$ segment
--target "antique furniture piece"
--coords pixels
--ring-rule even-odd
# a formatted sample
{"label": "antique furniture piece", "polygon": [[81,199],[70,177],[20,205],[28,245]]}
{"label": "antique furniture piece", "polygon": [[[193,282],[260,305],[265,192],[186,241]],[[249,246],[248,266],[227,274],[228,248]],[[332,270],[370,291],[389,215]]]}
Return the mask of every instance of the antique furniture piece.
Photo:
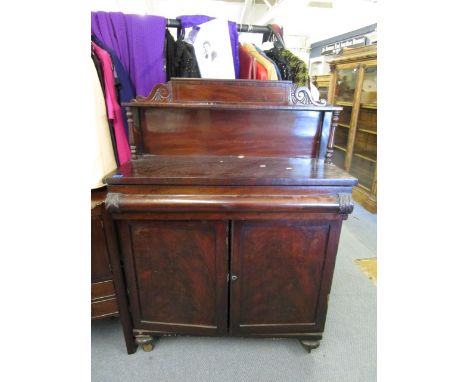
{"label": "antique furniture piece", "polygon": [[321,75],[316,75],[311,77],[311,80],[318,90],[320,94],[320,98],[323,99],[328,99],[328,95],[330,83],[330,74],[325,74]]}
{"label": "antique furniture piece", "polygon": [[118,307],[115,293],[112,273],[110,265],[108,246],[104,231],[104,221],[103,217],[104,207],[104,203],[107,193],[105,187],[91,191],[91,317],[94,319],[112,316],[118,316]]}
{"label": "antique furniture piece", "polygon": [[294,88],[289,81],[174,79],[168,83],[156,86],[147,98],[138,98],[127,105],[133,159],[106,177],[109,192],[106,201],[107,218],[110,223],[107,232],[111,246],[111,258],[128,353],[136,352],[136,343],[151,351],[153,338],[174,334],[213,336],[295,337],[309,350],[318,346],[324,329],[328,299],[342,221],[352,210],[351,191],[357,180],[331,163],[334,127],[340,108],[312,100],[306,88]]}
{"label": "antique furniture piece", "polygon": [[330,61],[331,75],[328,102],[343,107],[335,134],[334,155],[334,163],[358,178],[358,186],[353,189],[353,198],[374,214],[377,210],[377,54],[376,45],[359,48],[344,50],[342,55]]}

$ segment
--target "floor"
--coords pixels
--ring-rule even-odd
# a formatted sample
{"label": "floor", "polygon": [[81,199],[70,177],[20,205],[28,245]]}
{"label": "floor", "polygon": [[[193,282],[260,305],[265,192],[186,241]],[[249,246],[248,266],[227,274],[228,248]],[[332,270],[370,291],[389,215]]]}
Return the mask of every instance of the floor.
{"label": "floor", "polygon": [[376,382],[376,288],[352,261],[356,259],[376,257],[376,216],[356,204],[353,214],[344,222],[333,282],[324,337],[319,348],[308,354],[295,339],[257,339],[166,337],[157,342],[152,352],[139,351],[129,357],[126,352],[123,337],[118,319],[108,319],[92,322],[92,382],[118,381],[199,382],[248,382],[318,381],[323,382]]}

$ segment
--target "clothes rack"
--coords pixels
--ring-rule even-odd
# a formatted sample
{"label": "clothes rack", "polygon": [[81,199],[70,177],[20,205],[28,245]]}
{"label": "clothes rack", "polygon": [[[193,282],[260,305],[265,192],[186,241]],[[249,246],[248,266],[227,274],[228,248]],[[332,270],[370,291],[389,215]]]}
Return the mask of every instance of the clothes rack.
{"label": "clothes rack", "polygon": [[[236,24],[238,33],[239,32],[258,33],[268,33],[273,31],[267,26],[263,26],[247,24]],[[181,24],[180,20],[176,19],[167,19],[167,27],[172,28],[180,28]]]}
{"label": "clothes rack", "polygon": [[[268,26],[255,25],[249,24],[236,24],[237,31],[239,32],[256,33],[260,33],[265,35],[271,33],[273,33],[277,40],[281,43],[282,47],[285,47],[284,41],[282,36],[280,35],[273,29]],[[166,26],[170,28],[181,28],[181,21],[177,19],[167,19],[167,22]]]}

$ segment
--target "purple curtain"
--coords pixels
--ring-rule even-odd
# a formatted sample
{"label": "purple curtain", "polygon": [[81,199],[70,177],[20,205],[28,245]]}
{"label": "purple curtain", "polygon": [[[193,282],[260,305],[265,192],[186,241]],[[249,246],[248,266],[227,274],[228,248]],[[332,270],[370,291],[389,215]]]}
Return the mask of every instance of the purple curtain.
{"label": "purple curtain", "polygon": [[[236,23],[228,20],[228,24],[230,36],[232,53],[236,79],[240,79],[240,66],[238,42],[238,34],[237,30]],[[181,21],[181,26],[182,30],[186,28],[190,28],[201,24],[214,19],[214,17],[207,16],[203,15],[184,15],[176,17]]]}
{"label": "purple curtain", "polygon": [[164,51],[166,19],[158,16],[145,16],[126,14],[115,12],[91,12],[91,31],[111,49],[115,52],[128,74],[133,84],[136,95],[147,96],[156,84],[166,82],[166,74],[164,68]]}

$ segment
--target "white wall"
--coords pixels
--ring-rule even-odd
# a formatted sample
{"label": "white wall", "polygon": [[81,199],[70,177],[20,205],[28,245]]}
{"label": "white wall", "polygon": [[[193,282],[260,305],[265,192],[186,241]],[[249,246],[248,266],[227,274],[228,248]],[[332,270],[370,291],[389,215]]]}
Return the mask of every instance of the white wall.
{"label": "white wall", "polygon": [[91,3],[91,11],[98,11],[119,12],[146,15],[146,14],[163,16],[167,18],[175,18],[180,15],[202,14],[217,17],[228,18],[234,21],[239,20],[243,7],[243,3],[206,0],[148,0],[93,0]]}
{"label": "white wall", "polygon": [[306,35],[312,43],[354,30],[377,22],[378,10],[378,4],[367,0],[333,0],[333,8],[324,8],[304,7],[299,11],[291,7],[286,9],[275,17],[274,21],[285,28],[285,33],[293,35]]}

